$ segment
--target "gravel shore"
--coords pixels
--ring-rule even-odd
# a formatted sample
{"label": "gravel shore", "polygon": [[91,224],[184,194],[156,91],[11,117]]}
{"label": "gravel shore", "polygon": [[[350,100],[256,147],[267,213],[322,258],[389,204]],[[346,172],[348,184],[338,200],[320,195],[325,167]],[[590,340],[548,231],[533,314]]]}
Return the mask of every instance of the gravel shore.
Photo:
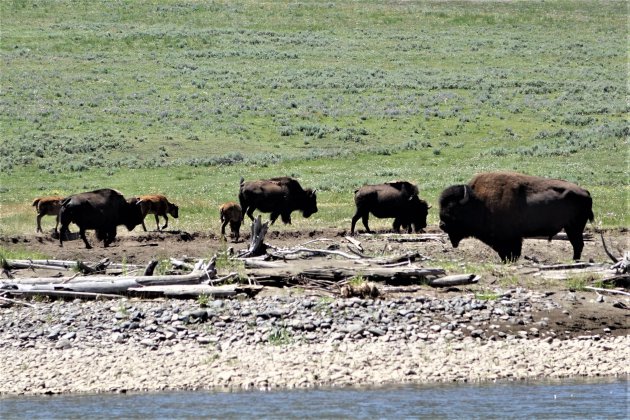
{"label": "gravel shore", "polygon": [[564,303],[577,298],[569,292],[561,296],[516,289],[502,292],[489,299],[480,299],[469,293],[446,297],[416,296],[370,300],[356,298],[339,299],[299,296],[275,296],[256,299],[213,300],[204,305],[192,300],[53,301],[33,303],[34,307],[14,305],[0,309],[0,394],[39,394],[85,392],[118,392],[201,389],[265,389],[323,386],[371,385],[391,383],[445,381],[473,381],[581,376],[629,376],[630,337],[613,325],[602,325],[599,331],[582,331],[571,327],[572,315]]}

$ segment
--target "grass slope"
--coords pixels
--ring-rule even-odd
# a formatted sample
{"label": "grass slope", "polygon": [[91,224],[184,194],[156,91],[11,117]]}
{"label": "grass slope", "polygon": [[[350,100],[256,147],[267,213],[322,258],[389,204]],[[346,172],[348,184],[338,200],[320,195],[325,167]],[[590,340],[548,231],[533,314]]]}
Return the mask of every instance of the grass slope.
{"label": "grass slope", "polygon": [[311,226],[348,226],[353,210],[352,191],[363,183],[402,178],[418,182],[423,197],[433,204],[428,223],[437,223],[437,196],[445,186],[466,181],[475,173],[496,168],[573,180],[593,194],[597,222],[605,227],[629,226],[628,197],[627,44],[627,3],[611,1],[496,2],[492,1],[366,2],[146,1],[45,1],[9,0],[0,3],[2,21],[0,113],[0,234],[33,231],[32,197],[52,193],[67,194],[107,186],[130,194],[164,192],[183,208],[176,226],[186,229],[218,229],[218,204],[236,196],[240,176],[250,179],[285,174],[298,176],[305,186],[318,188],[320,212],[307,221],[295,217],[296,228]]}

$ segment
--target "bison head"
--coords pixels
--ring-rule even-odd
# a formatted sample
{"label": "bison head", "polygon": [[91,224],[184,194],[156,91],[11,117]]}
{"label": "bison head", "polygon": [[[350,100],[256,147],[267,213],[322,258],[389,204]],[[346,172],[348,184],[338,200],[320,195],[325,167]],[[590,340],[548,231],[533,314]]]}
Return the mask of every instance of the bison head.
{"label": "bison head", "polygon": [[442,193],[439,200],[440,208],[440,228],[448,234],[453,247],[457,248],[461,240],[465,238],[473,235],[475,226],[481,223],[479,211],[480,202],[475,195],[473,190],[467,185],[457,185],[446,188]]}
{"label": "bison head", "polygon": [[140,204],[141,200],[137,197],[132,197],[126,200],[127,204],[123,210],[121,216],[122,222],[129,231],[131,231],[138,225],[142,223],[143,217]]}
{"label": "bison head", "polygon": [[414,231],[417,233],[419,232],[427,226],[426,219],[427,219],[428,211],[430,207],[427,202],[421,199],[417,195],[413,195],[410,199],[412,216],[412,223],[414,227]]}
{"label": "bison head", "polygon": [[305,190],[304,200],[300,209],[304,217],[307,218],[318,211],[316,200],[316,190],[308,189]]}
{"label": "bison head", "polygon": [[169,202],[168,208],[168,212],[172,217],[177,218],[178,218],[178,206],[174,204],[170,203]]}

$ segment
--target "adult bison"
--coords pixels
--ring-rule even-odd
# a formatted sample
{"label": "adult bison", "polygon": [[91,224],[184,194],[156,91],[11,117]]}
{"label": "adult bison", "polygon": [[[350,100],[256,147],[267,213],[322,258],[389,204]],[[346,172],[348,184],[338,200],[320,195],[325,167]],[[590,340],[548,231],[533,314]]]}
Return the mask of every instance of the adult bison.
{"label": "adult bison", "polygon": [[120,192],[110,189],[100,189],[94,191],[81,193],[70,196],[62,201],[60,212],[61,229],[59,237],[61,246],[63,246],[63,239],[68,230],[68,225],[73,222],[80,228],[80,236],[84,242],[87,249],[91,248],[85,235],[87,229],[96,230],[97,239],[104,241],[105,248],[116,238],[116,229],[118,225],[125,225],[131,231],[136,226],[142,223],[143,218],[138,198],[126,200]]}
{"label": "adult bison", "polygon": [[481,173],[472,179],[468,185],[457,185],[449,187],[442,192],[440,199],[440,228],[448,234],[453,247],[457,247],[461,240],[468,237],[477,238],[495,250],[504,262],[520,258],[523,238],[541,236],[551,238],[560,231],[564,229],[573,247],[573,260],[579,260],[583,249],[583,231],[588,219],[593,222],[592,201],[589,192],[568,181],[530,176],[513,172]]}
{"label": "adult bison", "polygon": [[297,210],[301,211],[303,216],[307,218],[318,211],[316,201],[316,191],[311,189],[303,189],[297,180],[289,177],[279,177],[266,180],[245,181],[242,177],[240,181],[239,200],[243,215],[246,215],[253,221],[253,212],[257,209],[262,212],[270,213],[271,225],[280,216],[284,224],[291,224],[291,213]]}
{"label": "adult bison", "polygon": [[425,227],[429,207],[427,203],[418,197],[418,187],[406,181],[395,181],[376,185],[365,185],[355,191],[356,212],[352,219],[351,234],[354,234],[356,222],[361,218],[367,232],[371,232],[368,223],[370,213],[379,218],[394,218],[393,227],[394,231],[399,232],[401,226],[407,229],[410,234],[413,226],[417,233]]}

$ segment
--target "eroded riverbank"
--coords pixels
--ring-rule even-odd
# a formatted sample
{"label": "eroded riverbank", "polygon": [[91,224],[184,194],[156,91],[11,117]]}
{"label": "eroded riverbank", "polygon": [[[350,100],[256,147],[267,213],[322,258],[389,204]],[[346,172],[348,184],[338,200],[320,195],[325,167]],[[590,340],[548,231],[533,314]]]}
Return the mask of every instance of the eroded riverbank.
{"label": "eroded riverbank", "polygon": [[570,292],[554,294],[517,289],[503,291],[490,300],[470,294],[451,293],[441,296],[422,294],[382,299],[332,299],[302,296],[269,296],[251,300],[215,300],[202,307],[197,301],[153,301],[131,300],[95,302],[75,301],[36,302],[33,307],[17,305],[1,309],[0,332],[0,394],[23,394],[245,388],[258,389],[447,381],[472,381],[582,376],[629,376],[630,342],[627,332],[627,310],[614,308],[612,300],[601,302]]}

